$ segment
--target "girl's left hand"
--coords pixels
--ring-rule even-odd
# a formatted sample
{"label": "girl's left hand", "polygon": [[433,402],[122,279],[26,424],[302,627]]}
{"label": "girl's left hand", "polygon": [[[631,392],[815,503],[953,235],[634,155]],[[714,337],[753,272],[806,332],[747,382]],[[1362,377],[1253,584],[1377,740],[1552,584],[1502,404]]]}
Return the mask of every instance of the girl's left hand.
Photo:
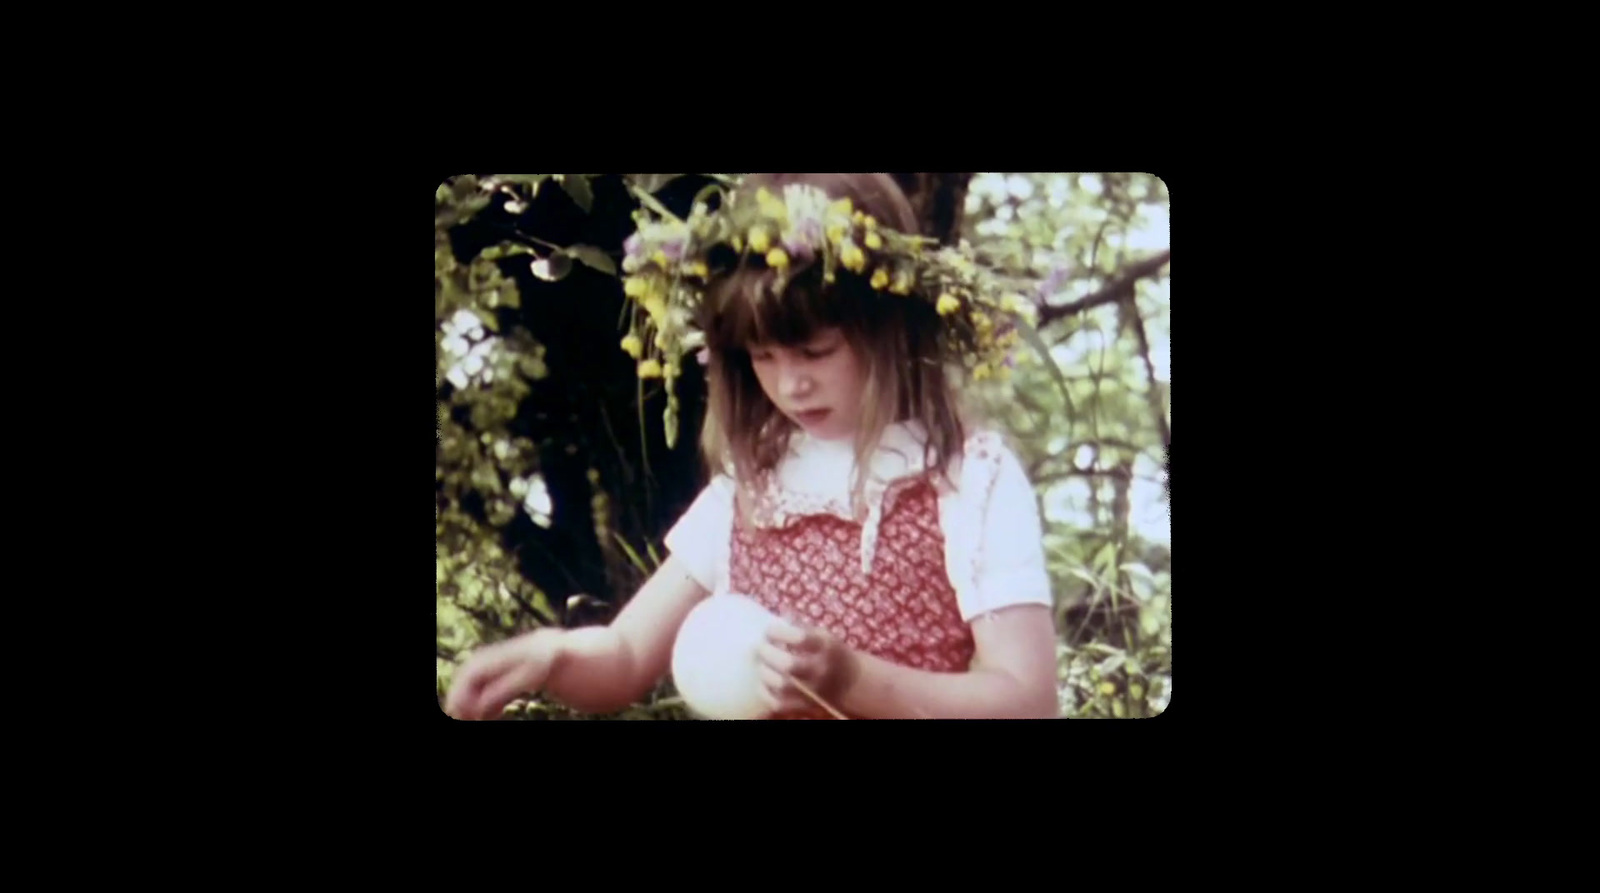
{"label": "girl's left hand", "polygon": [[768,702],[775,713],[812,708],[818,705],[790,682],[795,679],[837,707],[838,697],[849,685],[854,674],[854,655],[846,645],[820,629],[796,626],[781,622],[769,628],[767,640],[758,650],[760,665],[759,672]]}

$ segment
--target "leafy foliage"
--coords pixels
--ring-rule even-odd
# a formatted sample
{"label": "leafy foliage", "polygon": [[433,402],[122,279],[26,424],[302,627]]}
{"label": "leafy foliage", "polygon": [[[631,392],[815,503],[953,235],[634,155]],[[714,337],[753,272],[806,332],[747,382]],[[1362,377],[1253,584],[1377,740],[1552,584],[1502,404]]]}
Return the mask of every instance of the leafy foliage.
{"label": "leafy foliage", "polygon": [[[436,480],[438,689],[442,697],[462,656],[474,647],[541,626],[604,622],[660,562],[660,537],[697,492],[700,475],[691,436],[670,447],[659,428],[667,400],[658,383],[640,381],[618,342],[627,323],[619,260],[640,206],[682,217],[706,187],[737,182],[724,174],[606,175],[497,174],[453,177],[436,190],[435,234],[438,437]],[[1056,600],[1063,716],[1155,716],[1171,698],[1170,539],[1162,470],[1170,434],[1170,346],[1165,185],[1150,174],[1095,174],[979,174],[966,183],[963,236],[1012,289],[1039,302],[1039,326],[1024,333],[1038,353],[1021,352],[1010,380],[985,380],[972,396],[1006,432],[1036,484],[1046,522],[1046,548]],[[520,701],[506,711],[512,719],[674,719],[687,717],[666,681],[646,701],[612,717],[589,717],[538,700]],[[699,369],[684,364],[683,430],[696,431],[701,418]]]}
{"label": "leafy foliage", "polygon": [[[1170,436],[1170,306],[1165,265],[1119,297],[1093,303],[1123,272],[1168,250],[1166,188],[1159,178],[1146,174],[983,174],[968,189],[967,235],[981,257],[1028,289],[1043,306],[1039,336],[1048,346],[1049,362],[1020,364],[1012,383],[986,386],[978,401],[1010,436],[1039,493],[1046,520],[1046,548],[1057,605],[1063,712],[1070,716],[1147,716],[1159,713],[1170,699],[1171,604],[1170,529],[1164,490],[1165,444]],[[1074,313],[1062,309],[1092,302]]]}

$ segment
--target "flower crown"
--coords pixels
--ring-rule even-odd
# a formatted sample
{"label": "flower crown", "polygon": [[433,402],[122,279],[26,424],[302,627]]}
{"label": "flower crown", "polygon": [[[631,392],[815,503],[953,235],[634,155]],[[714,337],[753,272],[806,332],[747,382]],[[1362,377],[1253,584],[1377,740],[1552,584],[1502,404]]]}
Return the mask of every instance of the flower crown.
{"label": "flower crown", "polygon": [[634,309],[621,348],[637,361],[639,378],[664,378],[668,394],[666,425],[668,446],[676,443],[677,403],[674,387],[683,354],[703,346],[703,333],[694,330],[695,315],[704,297],[704,286],[718,270],[711,265],[712,248],[727,246],[720,258],[735,258],[731,268],[754,254],[783,279],[797,263],[821,263],[824,282],[834,283],[841,269],[864,278],[887,299],[927,300],[945,321],[942,330],[949,356],[961,357],[974,379],[1008,378],[1018,340],[1017,323],[1032,306],[1016,294],[999,294],[972,259],[969,249],[940,247],[936,240],[884,228],[845,199],[833,200],[815,186],[790,184],[780,197],[761,187],[752,196],[740,191],[728,194],[719,210],[712,214],[703,200],[721,187],[710,186],[697,197],[687,220],[679,220],[657,205],[655,218],[643,211],[634,215],[639,228],[624,244],[624,290]]}

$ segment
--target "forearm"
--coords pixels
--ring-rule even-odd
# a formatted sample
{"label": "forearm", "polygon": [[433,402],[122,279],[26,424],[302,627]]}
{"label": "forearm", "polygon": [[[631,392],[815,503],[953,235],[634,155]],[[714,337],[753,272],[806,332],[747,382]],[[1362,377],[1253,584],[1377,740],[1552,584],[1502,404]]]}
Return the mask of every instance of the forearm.
{"label": "forearm", "polygon": [[633,654],[626,639],[609,625],[553,632],[552,646],[555,652],[552,669],[545,686],[545,694],[569,708],[587,713],[613,713],[634,704],[644,693],[635,679]]}
{"label": "forearm", "polygon": [[856,717],[890,719],[943,718],[1055,718],[1059,713],[1053,680],[1025,680],[1003,669],[978,667],[958,673],[924,671],[894,664],[871,655],[853,652],[852,679],[839,695],[839,709]]}

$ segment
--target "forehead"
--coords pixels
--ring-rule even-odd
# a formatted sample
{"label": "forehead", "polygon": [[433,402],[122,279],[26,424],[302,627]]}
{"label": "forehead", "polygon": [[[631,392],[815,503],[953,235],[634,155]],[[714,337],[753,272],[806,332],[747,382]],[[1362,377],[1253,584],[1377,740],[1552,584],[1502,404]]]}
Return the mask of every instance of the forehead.
{"label": "forehead", "polygon": [[748,348],[776,348],[787,347],[792,348],[813,346],[843,339],[843,330],[836,326],[824,326],[815,328],[809,332],[799,336],[785,340],[780,340],[775,338],[763,339],[753,337],[746,342]]}

